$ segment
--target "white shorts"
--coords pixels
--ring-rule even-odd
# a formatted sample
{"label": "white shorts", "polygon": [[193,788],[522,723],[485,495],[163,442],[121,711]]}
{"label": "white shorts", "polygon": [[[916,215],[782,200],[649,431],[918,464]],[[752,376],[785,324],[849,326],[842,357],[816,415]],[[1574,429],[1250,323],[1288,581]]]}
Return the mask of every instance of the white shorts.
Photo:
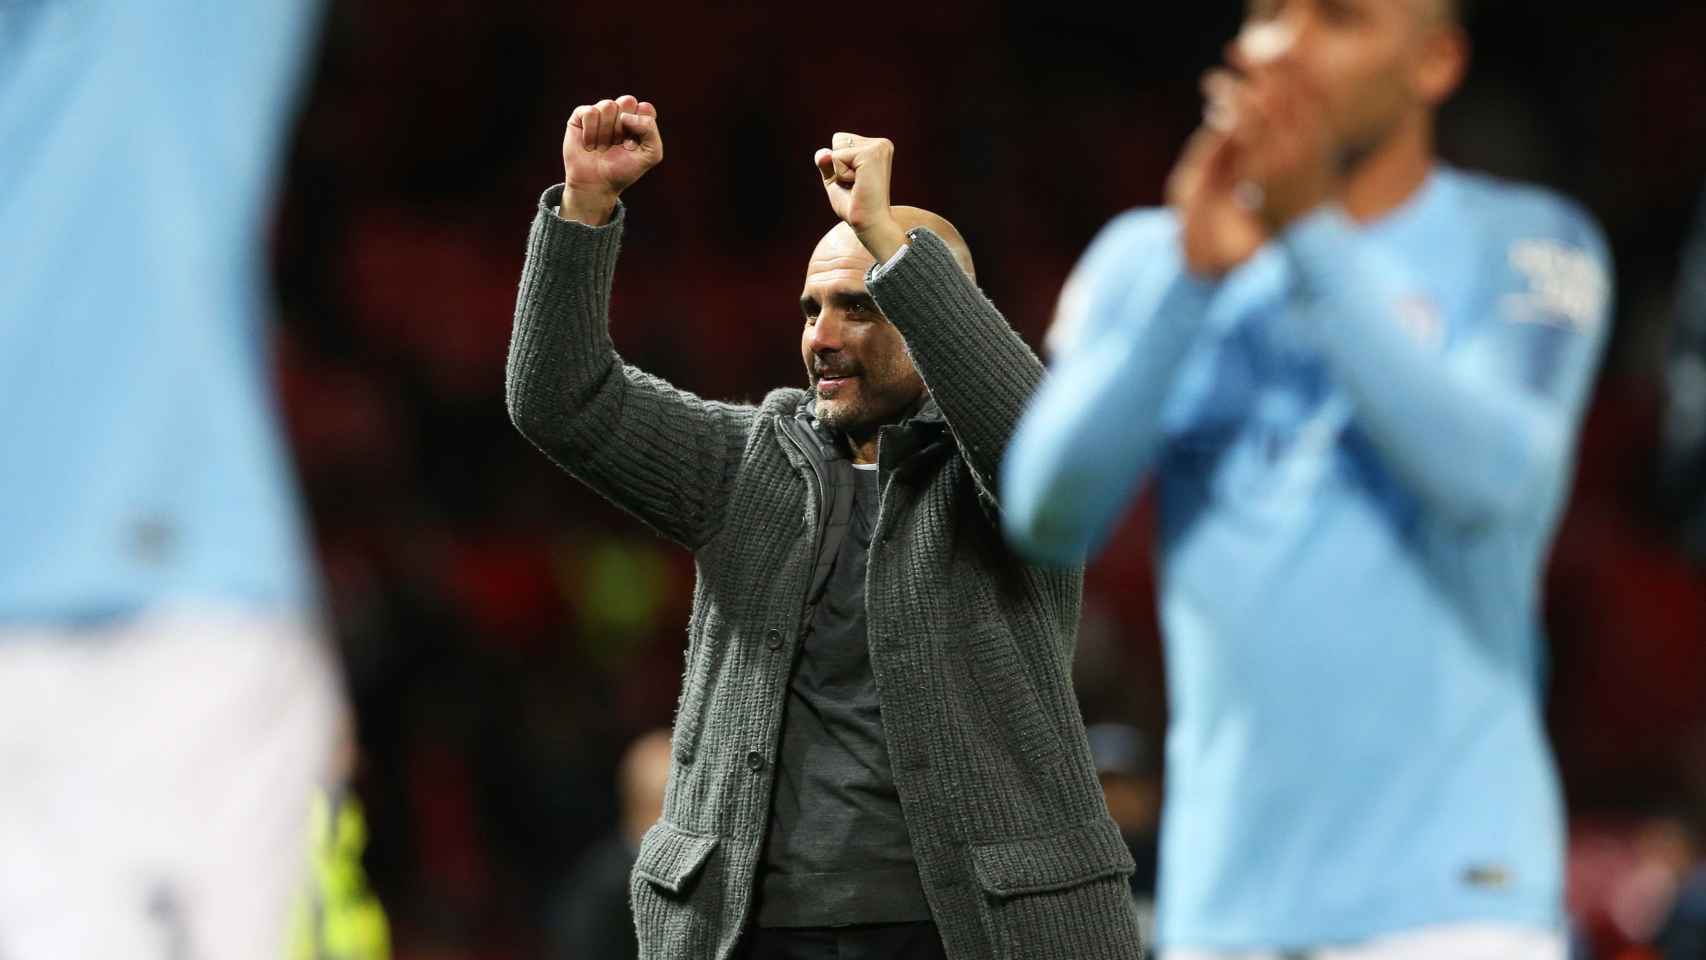
{"label": "white shorts", "polygon": [[1296,956],[1308,960],[1565,960],[1568,951],[1563,934],[1513,926],[1489,924],[1466,924],[1430,927],[1379,938],[1362,944],[1335,946],[1296,951],[1223,951],[1182,948],[1161,951],[1161,960],[1287,960]]}
{"label": "white shorts", "polygon": [[150,614],[109,627],[79,630],[0,628],[0,960],[279,960],[291,897],[305,874],[309,790],[327,774],[342,701],[326,650],[313,630],[301,622],[200,608]]}

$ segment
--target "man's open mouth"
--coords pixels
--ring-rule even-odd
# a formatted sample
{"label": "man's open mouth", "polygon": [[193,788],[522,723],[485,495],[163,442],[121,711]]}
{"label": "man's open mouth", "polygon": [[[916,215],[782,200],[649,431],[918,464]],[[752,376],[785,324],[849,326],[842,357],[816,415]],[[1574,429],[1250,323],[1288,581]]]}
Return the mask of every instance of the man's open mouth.
{"label": "man's open mouth", "polygon": [[837,376],[820,375],[817,381],[817,390],[820,395],[832,394],[859,376],[852,374],[846,374]]}

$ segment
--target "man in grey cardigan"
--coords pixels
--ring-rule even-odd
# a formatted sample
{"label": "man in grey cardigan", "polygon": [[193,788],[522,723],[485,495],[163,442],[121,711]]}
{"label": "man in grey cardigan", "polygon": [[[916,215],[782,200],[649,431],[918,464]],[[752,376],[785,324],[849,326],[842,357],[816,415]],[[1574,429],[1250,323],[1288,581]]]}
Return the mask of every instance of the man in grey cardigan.
{"label": "man in grey cardigan", "polygon": [[802,357],[813,389],[775,389],[756,407],[703,400],[623,363],[607,331],[608,300],[626,210],[618,196],[663,157],[656,110],[628,96],[575,110],[564,139],[565,185],[546,190],[532,228],[508,363],[508,404],[517,428],[564,469],[695,555],[698,574],[663,817],[642,839],[630,889],[642,957],[652,960],[919,958],[1042,960],[1135,960],[1142,951],[1126,884],[1134,865],[1104,804],[1070,681],[1082,575],[1031,566],[1008,551],[999,532],[998,464],[1043,367],[976,286],[962,240],[942,218],[888,203],[892,144],[841,133],[815,158],[838,223],[813,252],[802,293]]}

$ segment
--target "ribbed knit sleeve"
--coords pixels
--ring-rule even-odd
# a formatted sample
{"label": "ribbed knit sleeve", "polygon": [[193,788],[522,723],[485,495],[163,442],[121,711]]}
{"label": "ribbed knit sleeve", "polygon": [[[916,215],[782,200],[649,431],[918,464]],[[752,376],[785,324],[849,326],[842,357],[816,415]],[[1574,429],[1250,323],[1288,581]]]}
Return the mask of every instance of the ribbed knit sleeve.
{"label": "ribbed knit sleeve", "polygon": [[1019,418],[1043,376],[1044,366],[955,260],[945,242],[926,228],[912,230],[910,243],[890,262],[873,266],[867,277],[867,288],[881,310],[904,336],[914,363],[956,437],[962,455],[985,492],[998,499],[999,466]]}
{"label": "ribbed knit sleeve", "polygon": [[597,228],[558,217],[561,184],[544,192],[534,218],[516,306],[506,373],[506,399],[512,423],[559,466],[666,536],[696,550],[716,534],[746,439],[758,414],[754,407],[706,401],[622,362],[609,335],[607,311],[627,208],[619,205],[611,223]]}

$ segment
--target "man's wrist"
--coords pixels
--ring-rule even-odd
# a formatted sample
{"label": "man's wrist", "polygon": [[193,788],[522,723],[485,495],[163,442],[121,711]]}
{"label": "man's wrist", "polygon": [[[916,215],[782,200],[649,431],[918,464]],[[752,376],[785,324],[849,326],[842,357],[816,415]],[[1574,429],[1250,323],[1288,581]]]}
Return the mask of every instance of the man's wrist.
{"label": "man's wrist", "polygon": [[905,232],[892,217],[887,217],[878,223],[861,230],[856,230],[856,234],[861,242],[878,263],[886,263],[903,247],[907,245],[908,239]]}
{"label": "man's wrist", "polygon": [[557,213],[562,219],[579,222],[591,226],[601,226],[609,223],[614,215],[618,197],[615,193],[601,190],[576,189],[565,185]]}

